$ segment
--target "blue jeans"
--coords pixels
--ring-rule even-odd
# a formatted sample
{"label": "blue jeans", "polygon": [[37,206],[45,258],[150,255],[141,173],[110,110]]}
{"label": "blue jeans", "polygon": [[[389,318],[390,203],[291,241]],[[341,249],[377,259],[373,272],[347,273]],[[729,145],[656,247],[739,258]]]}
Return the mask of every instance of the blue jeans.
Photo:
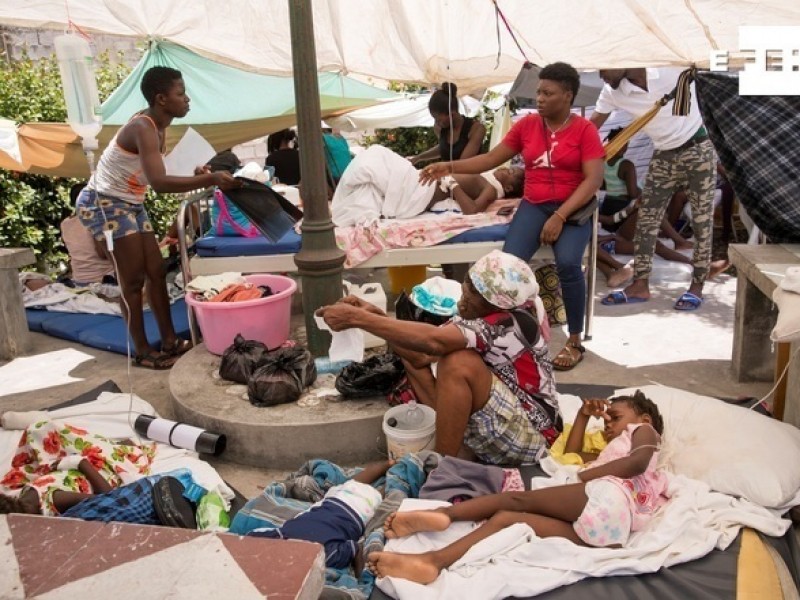
{"label": "blue jeans", "polygon": [[[582,259],[591,236],[592,219],[580,226],[564,224],[560,235],[553,246],[557,271],[559,276],[570,334],[579,334],[583,331],[586,296],[586,284],[582,269]],[[545,223],[561,203],[533,204],[523,199],[511,222],[504,246],[503,251],[514,255],[528,262],[540,247],[540,236]]]}

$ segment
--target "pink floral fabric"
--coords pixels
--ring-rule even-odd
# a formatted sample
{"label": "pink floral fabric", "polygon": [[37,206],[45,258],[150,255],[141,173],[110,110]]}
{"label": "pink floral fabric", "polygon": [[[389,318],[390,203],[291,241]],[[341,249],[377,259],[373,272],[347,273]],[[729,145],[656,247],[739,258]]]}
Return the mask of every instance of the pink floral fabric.
{"label": "pink floral fabric", "polygon": [[[632,518],[632,531],[637,531],[643,528],[658,508],[665,504],[668,498],[667,493],[668,483],[666,473],[657,467],[659,452],[655,451],[645,472],[628,479],[609,476],[601,478],[610,482],[625,492]],[[608,444],[595,461],[590,464],[587,469],[595,467],[626,456],[630,454],[632,443],[632,436],[635,430],[644,424],[634,424],[628,426],[627,430]]]}
{"label": "pink floral fabric", "polygon": [[446,214],[426,214],[412,219],[385,219],[363,226],[336,227],[336,243],[346,254],[345,268],[353,268],[385,250],[396,248],[425,247],[439,244],[469,229],[510,222],[511,215],[498,216],[497,211],[504,206],[516,206],[520,200],[494,202],[487,212],[470,215],[452,213]]}
{"label": "pink floral fabric", "polygon": [[57,421],[42,421],[32,425],[22,433],[17,450],[13,458],[11,468],[0,480],[0,493],[15,496],[20,494],[25,487],[33,487],[39,494],[43,514],[50,516],[58,514],[53,504],[52,495],[58,490],[86,493],[92,493],[90,485],[84,475],[76,469],[57,470],[58,463],[63,458],[76,455],[87,459],[114,488],[129,483],[149,474],[155,451],[155,444],[142,446],[118,443],[80,428]]}

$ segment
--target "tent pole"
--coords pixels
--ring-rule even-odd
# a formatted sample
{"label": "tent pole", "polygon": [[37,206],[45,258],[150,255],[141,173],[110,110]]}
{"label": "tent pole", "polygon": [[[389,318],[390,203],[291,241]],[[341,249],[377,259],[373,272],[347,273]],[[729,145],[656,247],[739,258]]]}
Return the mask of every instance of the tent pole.
{"label": "tent pole", "polygon": [[345,255],[336,245],[333,225],[327,199],[327,189],[321,125],[321,116],[311,0],[287,0],[289,4],[290,29],[297,119],[299,132],[304,216],[301,228],[301,249],[294,257],[301,278],[303,306],[309,351],[315,356],[327,355],[331,336],[315,327],[314,314],[319,307],[335,302],[342,297],[342,272]]}

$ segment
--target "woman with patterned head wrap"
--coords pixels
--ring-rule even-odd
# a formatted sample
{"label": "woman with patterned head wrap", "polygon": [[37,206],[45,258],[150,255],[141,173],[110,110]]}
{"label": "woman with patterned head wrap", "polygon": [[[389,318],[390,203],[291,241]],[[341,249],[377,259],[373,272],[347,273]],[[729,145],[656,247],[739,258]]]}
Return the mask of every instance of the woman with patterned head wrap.
{"label": "woman with patterned head wrap", "polygon": [[[554,379],[541,324],[546,318],[543,307],[537,302],[538,286],[534,275],[526,262],[510,254],[495,250],[475,263],[465,278],[456,316],[441,326],[395,320],[369,304],[352,297],[320,309],[320,314],[333,331],[360,328],[383,338],[401,358],[418,399],[436,411],[436,451],[445,455],[457,456],[464,448],[482,462],[492,464],[518,464],[536,462],[559,434],[563,425],[556,397]],[[435,377],[429,366],[438,363]]]}

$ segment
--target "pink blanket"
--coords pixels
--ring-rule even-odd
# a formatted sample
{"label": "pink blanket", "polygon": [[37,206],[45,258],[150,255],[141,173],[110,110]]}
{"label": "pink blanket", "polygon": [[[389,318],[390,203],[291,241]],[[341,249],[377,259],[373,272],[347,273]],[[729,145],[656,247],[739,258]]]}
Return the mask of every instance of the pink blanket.
{"label": "pink blanket", "polygon": [[506,206],[516,206],[520,200],[498,200],[490,206],[486,212],[472,215],[453,213],[436,214],[428,213],[409,219],[398,220],[386,219],[364,226],[336,227],[336,243],[346,254],[345,268],[354,268],[386,249],[434,246],[467,230],[497,224],[509,223],[512,215],[498,216],[497,211]]}

